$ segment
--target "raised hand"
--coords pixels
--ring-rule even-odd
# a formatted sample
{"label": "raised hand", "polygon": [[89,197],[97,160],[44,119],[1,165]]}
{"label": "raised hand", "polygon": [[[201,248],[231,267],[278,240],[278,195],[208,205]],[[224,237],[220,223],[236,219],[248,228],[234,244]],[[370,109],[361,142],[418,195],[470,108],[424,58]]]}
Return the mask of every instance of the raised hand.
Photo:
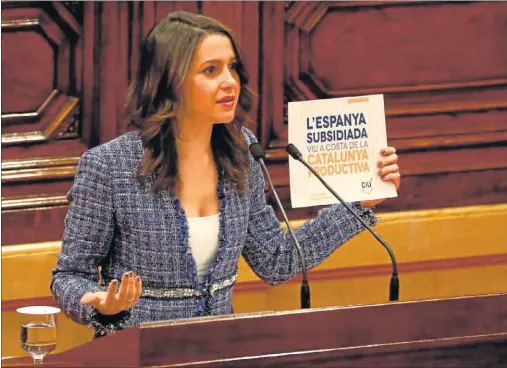
{"label": "raised hand", "polygon": [[140,297],[142,292],[142,282],[140,276],[135,276],[134,272],[127,272],[123,274],[120,286],[118,287],[118,280],[112,280],[108,287],[107,292],[90,292],[85,294],[80,301],[80,304],[85,305],[89,305],[97,309],[100,314],[107,315],[113,315],[119,313],[128,309],[135,305]]}
{"label": "raised hand", "polygon": [[[381,159],[378,161],[377,166],[378,170],[377,173],[383,181],[391,181],[395,184],[396,190],[399,190],[401,181],[400,170],[398,163],[398,156],[394,147],[387,147],[381,151]],[[385,199],[379,199],[375,200],[368,200],[359,203],[365,207],[371,208],[381,203]]]}

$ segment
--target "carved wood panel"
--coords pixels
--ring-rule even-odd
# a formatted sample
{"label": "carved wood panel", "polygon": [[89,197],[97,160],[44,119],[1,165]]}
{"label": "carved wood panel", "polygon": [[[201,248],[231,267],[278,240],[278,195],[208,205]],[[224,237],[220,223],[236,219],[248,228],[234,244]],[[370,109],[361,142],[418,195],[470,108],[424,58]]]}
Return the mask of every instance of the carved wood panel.
{"label": "carved wood panel", "polygon": [[[81,92],[82,88],[83,30],[79,15],[83,8],[77,3],[71,12],[66,3],[2,2],[2,137],[2,244],[9,244],[39,239],[46,240],[47,226],[58,224],[51,221],[39,221],[44,218],[52,218],[66,203],[65,194],[72,183],[78,158],[87,148],[87,142],[80,139],[83,125]],[[51,231],[61,232],[61,224]]]}
{"label": "carved wood panel", "polygon": [[[412,209],[503,202],[507,201],[507,98],[507,45],[505,41],[507,12],[505,3],[391,2],[176,2],[2,2],[2,40],[4,44],[2,56],[2,184],[3,244],[9,244],[60,239],[63,228],[63,218],[67,205],[65,194],[72,183],[78,158],[86,149],[114,138],[125,131],[124,108],[125,92],[137,67],[139,43],[156,21],[171,11],[180,9],[202,13],[219,19],[232,29],[241,41],[251,74],[251,86],[259,95],[259,105],[251,114],[253,122],[247,125],[256,133],[267,152],[267,159],[275,183],[286,206],[290,208],[287,157],[283,149],[287,142],[287,101],[380,93],[385,95],[389,143],[399,149],[404,179],[400,197],[386,202],[381,210]],[[290,218],[312,216],[319,208],[291,210]]]}
{"label": "carved wood panel", "polygon": [[[264,80],[263,89],[276,96],[277,103],[264,105],[261,138],[283,200],[290,208],[287,156],[284,150],[288,138],[286,103],[292,101],[383,93],[385,101],[388,143],[398,149],[404,179],[399,198],[387,201],[381,206],[382,210],[416,209],[502,202],[507,201],[507,89],[507,4],[474,2],[338,2],[288,2],[270,5],[262,15],[279,24],[283,22],[285,28],[270,26],[271,41],[264,50],[264,69],[282,59],[283,72],[272,80]],[[316,209],[291,211],[293,218],[315,214]],[[282,97],[286,106],[281,108]]]}
{"label": "carved wood panel", "polygon": [[[217,18],[231,28],[243,45],[247,63],[250,67],[251,87],[258,92],[259,31],[259,4],[255,2],[146,1],[140,2],[23,2],[4,1],[2,5],[2,186],[2,245],[55,240],[61,239],[68,204],[65,196],[72,184],[79,158],[87,149],[115,138],[126,131],[124,107],[127,88],[137,68],[140,42],[156,22],[171,11],[182,10],[200,13]],[[255,131],[258,111],[254,108],[248,126]]]}

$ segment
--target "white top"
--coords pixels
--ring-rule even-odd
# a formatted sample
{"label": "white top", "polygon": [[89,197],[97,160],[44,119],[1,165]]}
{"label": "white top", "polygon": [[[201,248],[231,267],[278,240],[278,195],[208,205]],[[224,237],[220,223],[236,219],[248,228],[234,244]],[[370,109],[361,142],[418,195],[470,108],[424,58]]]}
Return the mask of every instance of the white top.
{"label": "white top", "polygon": [[217,253],[219,245],[219,214],[211,215],[211,216],[187,218],[189,233],[189,246],[191,250],[197,266],[197,274],[199,279],[203,279],[208,274],[208,266],[214,259]]}

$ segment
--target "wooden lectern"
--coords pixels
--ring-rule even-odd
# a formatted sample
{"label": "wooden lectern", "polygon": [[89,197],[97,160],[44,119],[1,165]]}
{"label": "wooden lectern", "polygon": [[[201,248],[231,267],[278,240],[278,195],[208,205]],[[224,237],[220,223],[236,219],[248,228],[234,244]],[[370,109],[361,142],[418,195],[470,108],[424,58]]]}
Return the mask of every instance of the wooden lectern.
{"label": "wooden lectern", "polygon": [[[507,293],[500,294],[358,306],[325,308],[317,309],[211,317],[143,324],[94,341],[74,349],[45,357],[44,367],[298,367],[403,367],[507,367]],[[2,366],[30,366],[31,357],[4,360]]]}

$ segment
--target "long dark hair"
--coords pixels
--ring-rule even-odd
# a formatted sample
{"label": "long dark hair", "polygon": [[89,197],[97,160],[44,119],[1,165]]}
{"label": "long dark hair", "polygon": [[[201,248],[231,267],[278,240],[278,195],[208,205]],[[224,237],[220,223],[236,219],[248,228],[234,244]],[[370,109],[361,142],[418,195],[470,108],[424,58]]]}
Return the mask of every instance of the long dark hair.
{"label": "long dark hair", "polygon": [[153,192],[166,188],[174,195],[178,169],[175,139],[172,124],[177,114],[178,93],[199,44],[207,35],[220,34],[227,36],[230,40],[237,58],[237,67],[241,88],[234,120],[228,124],[215,124],[212,129],[211,146],[215,163],[220,171],[239,192],[245,192],[246,178],[249,168],[248,147],[242,132],[242,127],[252,107],[254,95],[248,86],[249,77],[239,45],[231,31],[221,23],[209,17],[181,11],[169,14],[153,27],[143,42],[140,52],[139,68],[135,78],[129,88],[126,105],[128,123],[140,132],[144,150],[144,157],[137,173],[138,180],[154,175],[155,181]]}

